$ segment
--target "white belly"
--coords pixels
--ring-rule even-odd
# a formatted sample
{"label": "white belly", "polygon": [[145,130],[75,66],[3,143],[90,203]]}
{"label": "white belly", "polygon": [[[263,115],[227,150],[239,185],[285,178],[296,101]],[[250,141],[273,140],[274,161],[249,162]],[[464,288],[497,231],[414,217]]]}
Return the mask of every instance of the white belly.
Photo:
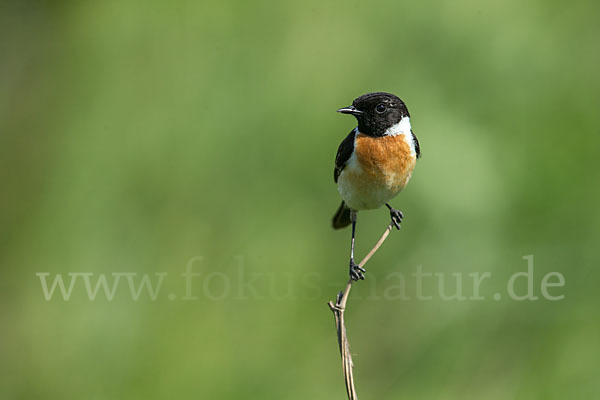
{"label": "white belly", "polygon": [[338,181],[338,190],[345,203],[351,208],[355,210],[363,210],[379,208],[396,196],[403,188],[410,178],[410,172],[406,174],[382,176],[381,179],[372,179],[372,175],[365,173],[353,155],[344,169],[339,176]]}

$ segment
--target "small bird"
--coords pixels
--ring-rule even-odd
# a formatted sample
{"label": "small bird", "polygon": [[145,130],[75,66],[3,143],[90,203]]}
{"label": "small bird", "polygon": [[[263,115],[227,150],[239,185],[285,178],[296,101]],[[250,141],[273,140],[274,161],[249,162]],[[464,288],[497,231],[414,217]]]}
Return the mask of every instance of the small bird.
{"label": "small bird", "polygon": [[388,202],[404,188],[410,179],[417,160],[421,155],[419,143],[411,128],[409,112],[404,102],[393,94],[382,92],[363,94],[354,100],[351,106],[340,108],[337,112],[353,115],[359,123],[341,143],[338,149],[335,161],[334,180],[338,186],[338,190],[343,200],[333,219],[333,229],[340,229],[352,224],[352,233],[350,263],[350,276],[353,280],[364,279],[365,270],[354,262],[354,248],[357,214],[359,210],[375,209],[385,205],[389,208],[392,224],[399,230],[403,216],[402,212],[392,207]]}

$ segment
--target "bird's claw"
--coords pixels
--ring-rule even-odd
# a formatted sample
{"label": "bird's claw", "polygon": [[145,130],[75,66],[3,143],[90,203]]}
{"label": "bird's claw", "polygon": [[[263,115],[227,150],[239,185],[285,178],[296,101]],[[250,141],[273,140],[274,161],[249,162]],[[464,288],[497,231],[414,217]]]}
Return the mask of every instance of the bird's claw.
{"label": "bird's claw", "polygon": [[401,227],[401,223],[404,216],[402,212],[393,208],[390,208],[390,215],[392,224],[399,230]]}
{"label": "bird's claw", "polygon": [[365,269],[361,267],[352,260],[350,262],[350,267],[349,271],[350,277],[353,281],[364,280],[365,278],[364,274],[366,271]]}

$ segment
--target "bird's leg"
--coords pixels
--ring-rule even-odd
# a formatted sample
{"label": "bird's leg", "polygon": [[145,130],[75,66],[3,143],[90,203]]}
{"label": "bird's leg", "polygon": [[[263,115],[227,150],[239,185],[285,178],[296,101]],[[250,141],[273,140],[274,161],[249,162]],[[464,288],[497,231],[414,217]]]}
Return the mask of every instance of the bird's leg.
{"label": "bird's leg", "polygon": [[355,210],[351,210],[351,214],[350,214],[352,225],[351,253],[349,266],[349,270],[350,278],[355,281],[360,280],[358,279],[364,280],[364,273],[366,270],[358,265],[354,261],[354,255],[355,233],[356,223],[357,217],[357,213]]}
{"label": "bird's leg", "polygon": [[393,208],[387,203],[386,204],[386,205],[390,211],[391,221],[398,230],[400,229],[401,225],[400,225],[404,216],[402,212]]}

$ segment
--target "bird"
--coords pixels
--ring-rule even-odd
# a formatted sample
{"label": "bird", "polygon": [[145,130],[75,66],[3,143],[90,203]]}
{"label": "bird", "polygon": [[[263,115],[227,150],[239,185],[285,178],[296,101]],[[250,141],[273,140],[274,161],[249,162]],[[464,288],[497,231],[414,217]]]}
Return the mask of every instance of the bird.
{"label": "bird", "polygon": [[389,209],[391,222],[396,229],[400,229],[401,223],[404,216],[402,212],[392,207],[389,203],[408,183],[412,175],[417,159],[421,157],[421,150],[419,142],[412,129],[408,110],[405,103],[398,97],[390,93],[382,92],[366,93],[355,99],[350,106],[338,109],[337,112],[354,116],[358,124],[339,145],[335,160],[334,177],[342,202],[333,218],[333,229],[340,229],[352,224],[352,231],[349,273],[352,280],[364,279],[365,269],[354,263],[354,249],[357,215],[359,210],[377,209],[385,205]]}

